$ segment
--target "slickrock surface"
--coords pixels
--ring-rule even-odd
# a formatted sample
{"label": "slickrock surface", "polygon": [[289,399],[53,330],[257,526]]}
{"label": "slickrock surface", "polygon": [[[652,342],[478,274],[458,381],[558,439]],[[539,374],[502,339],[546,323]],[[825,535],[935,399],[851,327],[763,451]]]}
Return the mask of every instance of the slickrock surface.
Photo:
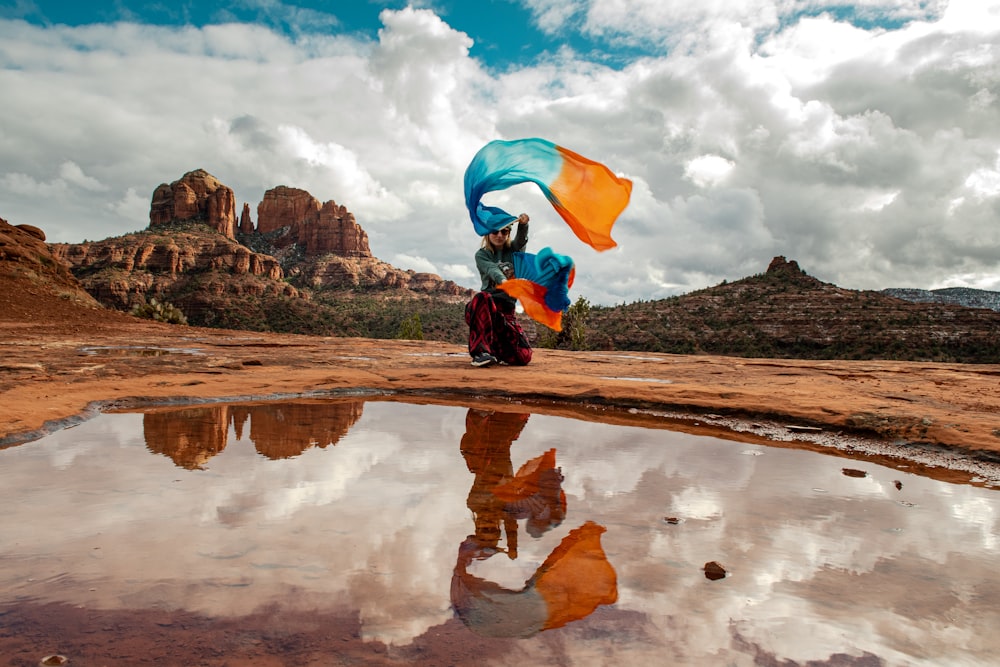
{"label": "slickrock surface", "polygon": [[992,483],[1000,456],[1000,366],[878,361],[806,361],[634,353],[537,350],[529,367],[472,368],[464,347],[445,343],[300,336],[197,328],[154,323],[79,304],[27,283],[0,283],[0,444],[16,444],[104,409],[139,406],[150,403],[259,398],[345,392],[384,392],[407,400],[465,402],[478,400],[528,402],[540,412],[581,414],[584,418],[707,433],[735,439],[825,450],[843,455],[905,458],[939,470],[928,474]]}

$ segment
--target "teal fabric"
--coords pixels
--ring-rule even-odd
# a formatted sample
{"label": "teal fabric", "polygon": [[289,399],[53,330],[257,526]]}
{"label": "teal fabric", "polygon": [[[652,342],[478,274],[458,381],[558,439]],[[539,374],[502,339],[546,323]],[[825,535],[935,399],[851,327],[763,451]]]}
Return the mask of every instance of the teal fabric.
{"label": "teal fabric", "polygon": [[554,143],[540,138],[531,138],[509,141],[495,140],[485,145],[474,157],[466,169],[464,180],[466,205],[477,234],[482,235],[501,229],[511,223],[516,218],[499,207],[484,206],[480,201],[486,193],[505,189],[521,183],[532,182],[539,186],[549,201],[555,204],[557,200],[549,188],[562,171],[563,157]]}

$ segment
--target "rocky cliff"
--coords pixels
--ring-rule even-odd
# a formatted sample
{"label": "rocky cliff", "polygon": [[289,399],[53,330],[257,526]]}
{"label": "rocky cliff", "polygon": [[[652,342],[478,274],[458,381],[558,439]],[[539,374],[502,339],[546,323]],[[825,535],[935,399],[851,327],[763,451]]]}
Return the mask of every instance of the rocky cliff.
{"label": "rocky cliff", "polygon": [[250,216],[250,209],[248,203],[244,203],[239,222],[238,230],[240,234],[247,235],[251,234],[255,231],[253,223]]}
{"label": "rocky cliff", "polygon": [[281,250],[296,245],[307,258],[333,254],[343,257],[372,257],[367,234],[356,221],[354,215],[344,207],[331,200],[322,204],[307,191],[285,186],[279,186],[266,192],[257,208],[258,214],[257,233],[267,238],[274,248]]}
{"label": "rocky cliff", "polygon": [[186,173],[181,179],[169,184],[161,184],[154,190],[150,210],[150,228],[176,221],[201,220],[227,238],[234,238],[235,216],[235,196],[233,190],[219,182],[216,178],[202,169]]}
{"label": "rocky cliff", "polygon": [[126,311],[153,298],[185,305],[187,316],[197,318],[202,308],[211,308],[213,299],[200,299],[199,291],[210,297],[279,295],[291,298],[299,298],[299,291],[283,281],[283,272],[276,258],[255,252],[202,224],[174,225],[167,229],[159,225],[154,229],[105,240],[80,244],[52,244],[53,255],[70,267],[85,289],[105,306]]}
{"label": "rocky cliff", "polygon": [[[90,294],[106,306],[126,311],[153,298],[179,306],[192,324],[292,331],[300,327],[313,333],[345,334],[346,319],[365,320],[365,313],[343,307],[343,302],[361,295],[394,301],[425,300],[416,312],[429,309],[431,299],[454,304],[468,300],[472,291],[436,275],[399,269],[371,255],[367,234],[347,208],[331,200],[322,203],[305,190],[280,185],[267,191],[257,207],[258,223],[252,221],[250,204],[244,203],[237,225],[233,191],[207,172],[198,168],[170,184],[160,184],[153,193],[147,230],[97,242],[52,245],[53,256],[68,267]],[[385,320],[374,329],[361,321],[359,335],[384,334],[400,324]],[[396,319],[404,317],[403,307],[397,305]]]}
{"label": "rocky cliff", "polygon": [[0,308],[7,317],[30,317],[35,315],[32,310],[54,309],[71,305],[88,310],[103,310],[102,306],[85,290],[69,269],[52,251],[42,230],[30,225],[12,225],[0,217]]}
{"label": "rocky cliff", "polygon": [[277,251],[296,245],[308,258],[332,253],[344,257],[371,257],[367,234],[356,222],[354,214],[332,200],[322,203],[305,190],[283,186],[278,186],[266,192],[263,199],[257,206],[258,222],[255,227],[250,216],[250,206],[245,202],[237,226],[234,191],[205,170],[197,169],[168,184],[161,184],[153,191],[148,225],[152,229],[177,222],[192,221],[203,222],[227,238],[235,239],[237,229],[242,236],[263,235]]}

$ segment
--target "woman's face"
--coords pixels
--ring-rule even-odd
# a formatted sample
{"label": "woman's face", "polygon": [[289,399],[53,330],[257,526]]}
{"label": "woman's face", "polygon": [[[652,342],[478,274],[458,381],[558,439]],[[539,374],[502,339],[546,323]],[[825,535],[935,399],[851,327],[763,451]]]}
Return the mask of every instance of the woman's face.
{"label": "woman's face", "polygon": [[496,248],[502,247],[508,239],[511,232],[511,225],[500,230],[491,232],[489,234],[489,238],[490,244]]}

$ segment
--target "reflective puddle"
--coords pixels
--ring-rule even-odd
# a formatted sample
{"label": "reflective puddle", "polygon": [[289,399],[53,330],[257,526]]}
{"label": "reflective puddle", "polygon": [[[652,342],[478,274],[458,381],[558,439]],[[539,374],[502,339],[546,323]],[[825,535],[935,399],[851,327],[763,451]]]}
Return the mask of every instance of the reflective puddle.
{"label": "reflective puddle", "polygon": [[472,664],[483,665],[995,665],[1000,652],[999,497],[997,490],[939,482],[894,468],[804,451],[743,444],[702,436],[529,413],[515,405],[488,409],[353,399],[194,407],[105,415],[31,443],[0,451],[0,654],[15,664],[34,665],[47,656],[65,655],[72,665],[205,665]]}
{"label": "reflective puddle", "polygon": [[120,347],[98,346],[88,346],[80,348],[79,353],[85,356],[141,357],[155,357],[176,354],[182,354],[202,356],[204,352],[193,348],[168,348],[152,346],[128,346]]}

